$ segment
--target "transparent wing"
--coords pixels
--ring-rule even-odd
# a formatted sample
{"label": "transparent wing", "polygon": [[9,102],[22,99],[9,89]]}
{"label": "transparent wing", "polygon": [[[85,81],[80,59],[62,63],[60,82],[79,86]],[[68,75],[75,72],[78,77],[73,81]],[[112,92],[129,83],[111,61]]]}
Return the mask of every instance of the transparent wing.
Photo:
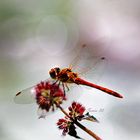
{"label": "transparent wing", "polygon": [[107,59],[103,57],[101,58],[92,58],[96,61],[93,61],[96,63],[92,64],[91,63],[92,67],[87,67],[87,70],[86,68],[84,69],[83,70],[79,75],[80,77],[85,79],[86,81],[88,78],[89,81],[95,83],[99,82],[99,80],[100,80],[102,76],[105,71],[107,64]]}
{"label": "transparent wing", "polygon": [[[17,93],[14,98],[14,102],[18,104],[28,104],[36,102],[35,99],[35,90],[34,89],[37,84],[33,86],[32,86]],[[43,80],[46,81],[50,81],[50,79],[46,79],[48,80]],[[53,83],[53,80],[52,81]]]}
{"label": "transparent wing", "polygon": [[105,57],[101,52],[102,55],[99,55],[99,53],[96,54],[94,49],[90,46],[88,46],[84,44],[85,45],[82,45],[78,54],[73,60],[70,65],[70,66],[74,72],[76,72],[81,76],[86,79],[88,79],[92,80],[92,82],[96,83],[100,78],[104,71],[107,61]]}
{"label": "transparent wing", "polygon": [[68,108],[66,107],[70,106],[70,104],[74,101],[76,101],[82,96],[83,92],[83,87],[81,85],[77,85],[73,83],[67,85],[69,88],[69,90],[66,89],[66,99],[67,99],[62,105],[63,108]]}
{"label": "transparent wing", "polygon": [[14,102],[18,104],[29,104],[35,102],[35,97],[34,93],[35,95],[34,90],[34,86],[33,86],[31,87],[30,87],[19,92],[15,95]]}
{"label": "transparent wing", "polygon": [[[35,92],[35,90],[34,89],[36,85],[35,85],[31,87],[30,87],[19,92],[15,95],[14,102],[18,104],[27,104],[34,103],[36,102],[35,95],[36,97]],[[63,102],[62,106],[63,108],[67,108],[71,103],[72,101],[76,101],[81,96],[82,92],[81,90],[82,88],[81,86],[73,84],[68,84],[68,86],[67,84],[68,88],[65,86],[65,88],[66,96],[67,100]],[[45,112],[47,111],[41,109],[40,107],[38,110],[38,115],[42,118],[46,116],[44,115],[49,115],[54,113],[56,111],[56,107],[55,110],[53,111],[52,112],[51,108],[49,112]],[[47,81],[49,80],[49,82],[54,83],[55,83],[55,80],[52,79],[48,79],[43,81]],[[62,84],[60,84],[60,87],[63,91],[63,87]],[[69,88],[69,90],[67,89]],[[58,108],[57,110],[59,110]]]}

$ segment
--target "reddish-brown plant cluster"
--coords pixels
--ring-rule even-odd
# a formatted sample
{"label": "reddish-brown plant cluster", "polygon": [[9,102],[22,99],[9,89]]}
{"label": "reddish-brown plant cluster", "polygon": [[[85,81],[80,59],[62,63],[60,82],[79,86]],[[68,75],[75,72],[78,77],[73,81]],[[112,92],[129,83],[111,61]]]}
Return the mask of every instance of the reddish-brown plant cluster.
{"label": "reddish-brown plant cluster", "polygon": [[78,118],[83,118],[84,116],[85,107],[84,107],[79,103],[75,102],[74,101],[68,109],[69,109],[69,112],[65,118],[59,119],[57,123],[58,128],[64,131],[61,132],[63,133],[61,134],[65,136],[67,133],[72,136],[76,138],[80,138],[77,134],[76,130],[75,123],[76,122],[80,119]]}
{"label": "reddish-brown plant cluster", "polygon": [[70,119],[67,118],[69,117],[65,117],[65,119],[63,119],[63,118],[58,120],[57,124],[59,129],[62,129],[63,130],[62,135],[66,135],[66,133],[68,133],[71,122],[72,123]]}
{"label": "reddish-brown plant cluster", "polygon": [[39,108],[40,108],[47,111],[47,113],[50,109],[51,107],[54,112],[54,106],[55,108],[56,104],[58,105],[62,104],[63,100],[66,100],[65,95],[63,91],[59,86],[60,85],[55,84],[52,84],[52,83],[48,81],[43,81],[45,82],[41,82],[35,86],[35,89],[36,101],[39,106]]}
{"label": "reddish-brown plant cluster", "polygon": [[74,119],[78,118],[82,116],[83,116],[84,110],[85,112],[85,107],[83,107],[80,103],[74,102],[73,102],[71,106],[68,108],[70,112],[69,111],[69,116],[70,116]]}

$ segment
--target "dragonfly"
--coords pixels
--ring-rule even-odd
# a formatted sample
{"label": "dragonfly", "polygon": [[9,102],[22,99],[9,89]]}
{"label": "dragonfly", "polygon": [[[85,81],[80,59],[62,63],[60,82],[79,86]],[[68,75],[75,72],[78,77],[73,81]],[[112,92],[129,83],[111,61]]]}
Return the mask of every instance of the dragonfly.
{"label": "dragonfly", "polygon": [[[73,68],[75,66],[72,66],[77,64],[76,60],[78,61],[76,57],[74,60],[74,64],[72,61],[73,64],[69,64],[71,65],[68,67],[62,68],[58,67],[52,68],[49,72],[51,78],[60,84],[62,84],[64,92],[65,94],[65,89],[66,87],[69,91],[69,89],[67,85],[68,84],[73,84],[71,83],[78,85],[82,85],[94,88],[104,92],[105,93],[106,93],[115,97],[122,98],[124,97],[119,93],[108,88],[103,87],[94,83],[88,81],[80,77],[80,74],[74,71]],[[95,60],[94,64],[98,64],[100,62],[105,62],[103,61],[107,59],[105,57],[101,57],[96,60]],[[82,47],[83,50],[82,50],[84,53],[87,48],[86,44],[83,44]],[[83,70],[85,69],[81,70],[82,71],[84,71],[86,73],[87,70]],[[79,56],[78,59],[81,59]],[[83,55],[85,54],[81,54],[79,55]],[[81,71],[80,73],[82,73]],[[91,65],[92,67],[92,64]],[[77,66],[76,67],[77,69]]]}
{"label": "dragonfly", "polygon": [[[71,86],[69,85],[74,85],[74,86],[78,85],[82,85],[93,88],[97,89],[115,97],[122,98],[123,98],[123,96],[117,92],[112,90],[108,88],[103,87],[96,84],[88,81],[80,77],[84,73],[88,75],[87,73],[91,73],[89,72],[90,70],[92,75],[94,68],[91,68],[101,63],[105,61],[107,59],[104,57],[94,58],[95,59],[94,61],[92,56],[86,54],[90,54],[86,52],[87,48],[88,47],[84,44],[80,47],[80,51],[79,53],[72,61],[68,67],[64,67],[64,68],[57,67],[51,68],[49,72],[50,78],[35,85],[21,91],[16,94],[14,99],[15,103],[21,103],[23,104],[35,102],[39,105],[38,113],[43,119],[46,115],[46,111],[47,113],[50,109],[51,108],[54,112],[55,108],[54,101],[61,104],[67,98],[66,94],[69,90],[71,93]],[[87,63],[89,58],[90,58],[93,62],[94,63],[90,63],[90,67],[87,67]],[[80,73],[77,72],[76,69],[79,69]],[[81,60],[86,60],[86,63],[85,63]],[[87,56],[89,56],[88,57],[84,57]]]}
{"label": "dragonfly", "polygon": [[[115,91],[112,90],[98,85],[87,81],[79,77],[78,73],[73,72],[71,68],[67,68],[61,69],[59,67],[53,68],[49,71],[49,72],[52,79],[56,80],[56,83],[59,82],[59,84],[62,83],[63,89],[65,94],[65,86],[69,91],[68,85],[67,87],[67,83],[74,83],[78,85],[83,85],[98,89],[99,90],[100,90],[108,94],[119,98],[123,98],[123,96]],[[100,59],[104,59],[106,58],[102,58]]]}

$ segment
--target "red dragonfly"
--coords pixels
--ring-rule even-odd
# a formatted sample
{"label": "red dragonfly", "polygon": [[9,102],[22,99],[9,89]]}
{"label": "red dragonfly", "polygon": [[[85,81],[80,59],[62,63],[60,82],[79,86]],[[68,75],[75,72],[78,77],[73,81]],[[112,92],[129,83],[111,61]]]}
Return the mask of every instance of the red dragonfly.
{"label": "red dragonfly", "polygon": [[[79,77],[78,73],[73,72],[71,68],[67,68],[61,69],[59,67],[53,68],[49,71],[51,78],[56,80],[56,83],[59,82],[59,84],[62,83],[64,92],[65,94],[65,88],[66,86],[69,91],[68,85],[67,87],[67,83],[74,83],[78,85],[83,85],[95,88],[104,92],[111,95],[119,98],[123,98],[123,96],[115,91],[109,89],[98,85],[87,81]],[[102,58],[100,59],[104,59],[106,58]]]}
{"label": "red dragonfly", "polygon": [[[49,84],[51,85],[55,85],[59,87],[59,90],[63,90],[65,96],[66,92],[66,89],[69,90],[69,87],[67,87],[71,84],[84,85],[90,87],[95,88],[104,92],[108,94],[119,98],[123,98],[123,96],[115,91],[112,90],[95,84],[91,82],[89,82],[85,80],[80,77],[80,74],[85,73],[86,73],[91,69],[90,71],[94,70],[92,67],[99,64],[100,66],[100,62],[104,62],[106,59],[105,57],[101,57],[93,61],[93,57],[86,52],[87,48],[86,45],[83,45],[81,50],[78,56],[73,60],[71,65],[68,67],[63,68],[61,69],[58,67],[52,68],[49,72],[51,79],[51,83],[49,80]],[[36,98],[35,93],[36,86],[38,86],[38,84],[36,85],[31,87],[23,90],[17,93],[15,97],[15,102],[18,103],[29,103],[34,102]],[[47,89],[43,90],[42,96],[47,97],[48,93],[48,90],[52,90],[52,87],[51,89],[47,87]],[[75,71],[76,68],[79,69],[80,73],[76,72]],[[89,62],[93,62],[89,64],[90,66],[89,68],[87,65]],[[48,83],[48,80],[46,80],[41,83],[46,82]],[[91,61],[88,61],[88,59],[89,57]],[[39,104],[41,99],[42,102],[42,98],[39,100]],[[88,56],[86,59],[85,55]],[[81,62],[82,65],[80,65],[80,60]],[[41,87],[44,88],[44,87],[45,86]],[[86,61],[84,61],[85,59]],[[32,98],[33,97],[35,98]]]}
{"label": "red dragonfly", "polygon": [[[84,57],[86,56],[84,56],[87,49],[88,49],[86,45],[84,44],[82,47],[81,51],[85,53],[81,54],[83,53],[80,53],[80,56],[79,56],[73,60],[72,64],[69,67],[63,68],[62,69],[58,67],[52,68],[49,72],[51,78],[57,81],[55,82],[61,84],[62,84],[64,92],[65,94],[65,89],[66,87],[69,91],[69,89],[67,85],[67,84],[72,83],[74,83],[78,85],[82,85],[98,89],[99,90],[103,91],[103,92],[108,94],[119,98],[123,98],[123,96],[117,92],[112,90],[98,85],[91,82],[87,81],[80,77],[81,72],[82,73],[87,73],[85,72],[89,70],[87,69],[91,69],[90,72],[92,69],[92,64],[96,65],[97,64],[101,62],[103,62],[107,59],[105,57],[101,57],[96,60],[94,60],[95,62],[89,64],[90,66],[89,68],[85,68],[84,70],[84,68],[80,69],[80,70],[80,74],[74,71],[73,68],[76,66],[76,69],[79,69],[77,66],[81,67],[79,64],[78,65],[76,64],[80,62],[75,62],[81,60],[82,61],[81,64],[83,62],[83,58],[88,60],[88,59]],[[88,56],[91,60],[92,61],[93,59],[93,57],[89,56]],[[84,67],[86,67],[86,65],[87,64],[82,64],[85,65]],[[88,54],[87,54],[85,55],[90,55]],[[87,63],[86,61],[85,63]]]}

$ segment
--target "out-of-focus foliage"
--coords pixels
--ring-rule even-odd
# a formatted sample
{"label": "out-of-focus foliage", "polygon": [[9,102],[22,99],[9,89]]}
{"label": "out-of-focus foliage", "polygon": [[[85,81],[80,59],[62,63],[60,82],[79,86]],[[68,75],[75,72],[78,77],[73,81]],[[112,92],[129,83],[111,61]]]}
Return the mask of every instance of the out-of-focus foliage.
{"label": "out-of-focus foliage", "polygon": [[35,30],[36,27],[39,22],[44,18],[49,15],[56,15],[62,17],[63,15],[63,17],[71,15],[71,4],[69,0],[68,1],[62,0],[43,0],[39,1],[35,0],[24,1],[12,0],[3,0],[5,1],[0,1],[0,38],[7,38],[13,36],[19,37],[20,36],[25,36],[25,34],[31,30]]}

